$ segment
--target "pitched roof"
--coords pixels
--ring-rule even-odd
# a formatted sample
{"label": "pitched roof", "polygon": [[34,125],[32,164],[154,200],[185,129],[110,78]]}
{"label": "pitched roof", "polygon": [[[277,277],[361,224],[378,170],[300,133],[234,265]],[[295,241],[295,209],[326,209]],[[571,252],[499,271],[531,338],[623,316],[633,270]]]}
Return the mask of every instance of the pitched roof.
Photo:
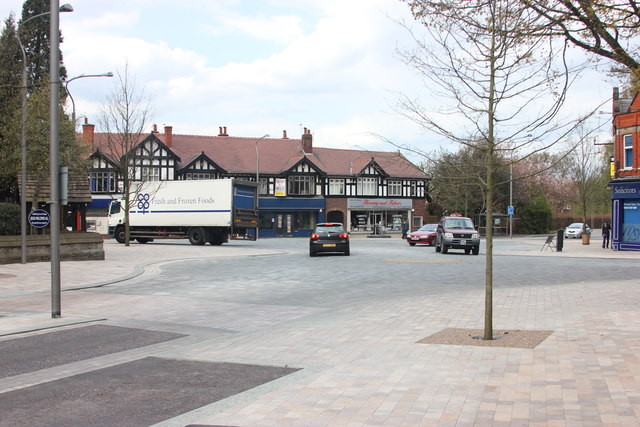
{"label": "pitched roof", "polygon": [[[304,153],[302,139],[274,138],[255,138],[224,136],[211,136],[152,133],[180,158],[179,168],[185,167],[199,156],[203,154],[228,173],[236,174],[247,173],[252,174],[256,172],[256,143],[259,160],[259,170],[260,174],[279,175],[284,173],[304,159],[321,171],[332,176],[348,176],[357,175],[372,162],[377,165],[392,177],[404,178],[427,179],[427,175],[399,153],[393,152],[313,147],[311,153]],[[108,157],[115,157],[106,143],[105,134],[95,133],[93,146]],[[150,135],[141,135],[140,142]]]}

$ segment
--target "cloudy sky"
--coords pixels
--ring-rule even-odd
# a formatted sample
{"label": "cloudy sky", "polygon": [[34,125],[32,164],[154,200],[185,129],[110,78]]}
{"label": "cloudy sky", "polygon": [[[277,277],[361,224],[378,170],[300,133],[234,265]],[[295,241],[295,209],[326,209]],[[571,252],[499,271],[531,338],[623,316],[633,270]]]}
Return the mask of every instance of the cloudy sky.
{"label": "cloudy sky", "polygon": [[[398,0],[155,0],[73,0],[74,13],[60,14],[60,25],[64,40],[62,50],[69,77],[107,72],[123,72],[125,64],[152,102],[153,124],[173,126],[173,133],[215,135],[220,126],[227,126],[230,136],[260,137],[265,134],[280,138],[286,129],[289,137],[299,138],[304,127],[311,129],[316,147],[365,148],[391,151],[396,148],[370,135],[378,134],[398,144],[407,144],[428,151],[446,143],[441,138],[423,131],[395,110],[399,93],[429,99],[429,93],[420,78],[399,60],[395,48],[411,48],[413,44],[407,32],[397,21],[413,21],[406,4]],[[86,78],[73,81],[69,87],[75,101],[78,118],[97,123],[101,105],[113,87],[113,78]],[[610,98],[612,84],[603,73],[591,73],[582,78],[570,99],[577,112]],[[0,0],[0,17],[5,18],[13,11],[20,18],[23,0]]]}

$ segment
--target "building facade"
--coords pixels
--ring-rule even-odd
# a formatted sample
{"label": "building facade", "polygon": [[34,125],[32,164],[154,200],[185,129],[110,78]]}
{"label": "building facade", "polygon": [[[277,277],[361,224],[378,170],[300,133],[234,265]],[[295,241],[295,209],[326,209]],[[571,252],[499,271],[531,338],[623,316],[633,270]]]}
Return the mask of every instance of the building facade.
{"label": "building facade", "polygon": [[613,94],[614,155],[611,167],[612,179],[609,184],[611,189],[612,207],[612,225],[611,244],[613,250],[640,250],[640,97],[637,93],[633,96],[622,96],[616,87]]}
{"label": "building facade", "polygon": [[[337,149],[314,147],[312,132],[305,128],[301,139],[289,139],[284,130],[282,138],[250,138],[229,136],[226,127],[220,127],[218,136],[175,135],[170,126],[165,126],[162,134],[155,128],[150,134],[141,136],[126,158],[130,165],[130,174],[136,180],[184,180],[233,178],[259,182],[259,237],[306,237],[316,224],[325,221],[340,222],[353,231],[370,232],[384,230],[400,230],[402,221],[408,221],[413,228],[420,227],[426,215],[428,176],[399,153],[391,152]],[[97,232],[106,233],[106,210],[111,200],[122,195],[122,155],[117,155],[109,135],[96,133],[92,124],[84,123],[82,138],[92,149],[92,167],[90,179],[93,200],[88,209],[88,221],[95,224]]]}

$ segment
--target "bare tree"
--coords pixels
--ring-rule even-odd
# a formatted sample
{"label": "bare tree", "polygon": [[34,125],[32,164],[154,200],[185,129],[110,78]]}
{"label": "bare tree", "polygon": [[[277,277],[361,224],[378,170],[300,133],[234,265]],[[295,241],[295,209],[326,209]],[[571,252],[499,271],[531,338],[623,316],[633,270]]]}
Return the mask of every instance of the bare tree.
{"label": "bare tree", "polygon": [[[631,79],[636,85],[640,82],[640,45],[638,36],[640,35],[640,4],[635,0],[520,0],[523,5],[533,12],[540,18],[541,30],[547,35],[562,37],[569,42],[598,57],[609,59],[621,67],[614,67],[612,71],[631,74]],[[640,89],[637,85],[635,90]]]}
{"label": "bare tree", "polygon": [[571,179],[574,184],[574,189],[579,209],[583,219],[583,226],[582,233],[586,232],[588,214],[594,209],[594,205],[598,199],[598,195],[602,193],[605,187],[602,181],[603,171],[607,169],[607,165],[600,146],[595,145],[584,125],[580,125],[577,129],[575,134],[578,140],[577,143],[570,142],[571,147],[575,147],[568,156],[567,169],[567,176]]}
{"label": "bare tree", "polygon": [[117,71],[114,81],[114,87],[102,107],[102,112],[99,123],[105,136],[104,147],[111,159],[119,170],[121,175],[121,191],[124,197],[125,207],[125,244],[129,246],[130,234],[129,220],[130,202],[131,196],[138,191],[145,178],[142,169],[144,167],[136,148],[141,141],[144,130],[147,126],[150,113],[150,102],[146,96],[143,89],[137,86],[135,79],[129,72],[127,64],[123,72]]}
{"label": "bare tree", "polygon": [[[553,46],[549,38],[533,37],[540,28],[539,19],[519,3],[503,0],[475,0],[464,2],[449,0],[433,1],[420,0],[408,2],[415,17],[423,23],[429,36],[425,41],[414,36],[417,48],[402,55],[406,62],[430,82],[432,96],[438,96],[442,106],[435,111],[428,111],[416,100],[405,96],[401,97],[400,108],[409,119],[449,140],[475,149],[483,155],[486,172],[479,180],[484,188],[487,224],[493,224],[495,187],[503,183],[496,182],[497,171],[506,165],[495,163],[498,157],[507,159],[513,163],[547,150],[566,135],[571,127],[570,123],[554,120],[561,110],[572,76],[570,68],[564,60],[564,46]],[[487,226],[486,243],[484,340],[493,340],[493,229]]]}

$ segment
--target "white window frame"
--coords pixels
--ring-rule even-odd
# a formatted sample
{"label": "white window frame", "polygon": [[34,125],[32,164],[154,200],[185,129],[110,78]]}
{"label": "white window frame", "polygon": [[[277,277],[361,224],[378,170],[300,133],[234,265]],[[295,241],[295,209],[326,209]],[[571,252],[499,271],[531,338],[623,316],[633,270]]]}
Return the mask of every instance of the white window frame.
{"label": "white window frame", "polygon": [[378,179],[374,177],[358,177],[357,180],[357,194],[364,196],[368,195],[371,196],[378,196]]}
{"label": "white window frame", "polygon": [[269,186],[268,187],[269,182],[268,178],[264,178],[260,177],[258,179],[258,194],[269,194],[268,190]]}
{"label": "white window frame", "polygon": [[311,175],[293,175],[288,177],[287,181],[287,189],[289,195],[315,195],[316,191],[315,176]]}
{"label": "white window frame", "polygon": [[390,196],[402,196],[402,181],[400,180],[389,180],[387,184],[387,195]]}
{"label": "white window frame", "polygon": [[632,134],[628,134],[623,136],[623,151],[624,169],[632,169],[633,165],[633,141]]}
{"label": "white window frame", "polygon": [[332,195],[345,195],[345,183],[344,179],[329,179],[329,194]]}
{"label": "white window frame", "polygon": [[160,169],[159,167],[149,166],[141,166],[141,180],[146,182],[149,181],[149,182],[154,181],[160,181]]}

